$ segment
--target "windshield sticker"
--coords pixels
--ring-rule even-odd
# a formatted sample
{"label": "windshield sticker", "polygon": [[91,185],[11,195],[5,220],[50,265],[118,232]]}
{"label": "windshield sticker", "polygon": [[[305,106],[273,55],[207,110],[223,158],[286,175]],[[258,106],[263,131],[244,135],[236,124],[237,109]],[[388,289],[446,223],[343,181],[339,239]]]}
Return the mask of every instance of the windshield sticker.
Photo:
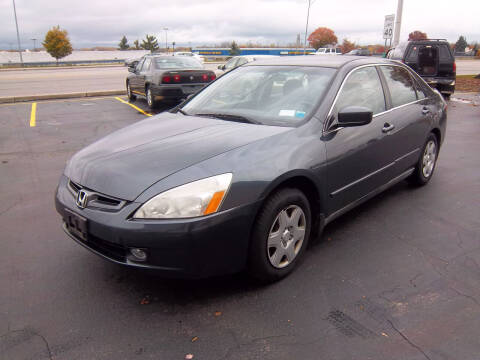
{"label": "windshield sticker", "polygon": [[303,111],[296,111],[295,113],[295,117],[300,118],[304,118],[306,113]]}
{"label": "windshield sticker", "polygon": [[294,110],[280,110],[279,112],[279,116],[284,116],[293,117],[295,116],[295,112],[297,111]]}

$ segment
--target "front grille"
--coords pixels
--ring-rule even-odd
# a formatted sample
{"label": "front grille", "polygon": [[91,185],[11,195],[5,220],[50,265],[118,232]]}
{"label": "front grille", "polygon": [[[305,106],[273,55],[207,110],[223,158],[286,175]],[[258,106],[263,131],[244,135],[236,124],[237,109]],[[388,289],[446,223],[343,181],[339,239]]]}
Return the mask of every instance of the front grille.
{"label": "front grille", "polygon": [[79,190],[85,190],[88,195],[87,208],[92,208],[104,211],[108,211],[113,212],[118,211],[128,202],[93,191],[78,184],[70,180],[69,180],[67,186],[70,192],[76,201]]}

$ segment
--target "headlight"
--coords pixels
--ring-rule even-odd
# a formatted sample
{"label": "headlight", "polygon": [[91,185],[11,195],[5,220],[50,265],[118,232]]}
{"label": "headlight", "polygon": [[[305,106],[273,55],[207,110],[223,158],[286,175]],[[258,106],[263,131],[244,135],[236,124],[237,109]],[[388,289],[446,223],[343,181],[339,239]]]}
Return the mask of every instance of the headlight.
{"label": "headlight", "polygon": [[226,173],[192,182],[169,190],[153,197],[140,207],[133,216],[133,218],[140,219],[179,218],[185,218],[202,216],[216,212],[220,207],[231,183],[232,177],[232,173]]}

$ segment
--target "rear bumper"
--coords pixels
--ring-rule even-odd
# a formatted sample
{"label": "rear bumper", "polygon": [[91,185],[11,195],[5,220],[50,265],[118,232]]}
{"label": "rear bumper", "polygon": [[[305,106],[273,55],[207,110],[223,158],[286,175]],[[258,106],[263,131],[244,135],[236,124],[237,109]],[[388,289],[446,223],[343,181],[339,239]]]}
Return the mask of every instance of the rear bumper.
{"label": "rear bumper", "polygon": [[452,94],[454,92],[455,88],[456,79],[455,78],[433,77],[423,77],[423,78],[431,87],[436,88],[441,92],[444,93]]}
{"label": "rear bumper", "polygon": [[182,99],[203,89],[207,84],[193,84],[171,85],[166,84],[164,85],[153,85],[152,83],[151,87],[152,93],[156,100]]}
{"label": "rear bumper", "polygon": [[[86,208],[82,210],[76,206],[73,197],[64,185],[66,177],[62,177],[55,200],[57,211],[63,219],[68,218],[68,211],[75,213],[88,220],[88,236],[86,242],[70,231],[64,221],[63,229],[71,238],[84,247],[107,260],[131,267],[156,270],[155,272],[167,277],[200,278],[238,272],[244,269],[246,264],[251,227],[259,204],[255,203],[199,218],[171,220],[129,220],[128,216],[141,204],[135,203],[126,204],[123,209],[115,213]],[[130,253],[130,248],[141,248],[147,252],[147,258],[145,262],[137,261]]]}

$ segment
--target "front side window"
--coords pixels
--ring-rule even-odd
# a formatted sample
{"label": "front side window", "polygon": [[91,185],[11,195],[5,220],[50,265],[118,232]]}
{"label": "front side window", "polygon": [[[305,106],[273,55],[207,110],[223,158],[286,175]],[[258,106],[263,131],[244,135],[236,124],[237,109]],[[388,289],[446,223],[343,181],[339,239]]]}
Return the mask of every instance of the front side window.
{"label": "front side window", "polygon": [[144,61],[144,59],[141,59],[137,64],[135,70],[136,72],[140,72],[140,71],[142,68]]}
{"label": "front side window", "polygon": [[148,71],[150,68],[151,62],[151,58],[146,58],[143,65],[142,70],[144,72]]}
{"label": "front side window", "polygon": [[291,66],[244,66],[224,75],[200,92],[181,109],[186,113],[190,115],[204,116],[235,121],[250,122],[265,125],[294,127],[301,123],[312,114],[323,97],[336,70],[332,68]]}
{"label": "front side window", "polygon": [[397,107],[417,100],[415,89],[412,79],[410,75],[407,70],[398,66],[379,66],[386,80],[390,93],[393,107]]}
{"label": "front side window", "polygon": [[335,107],[337,113],[347,107],[354,106],[364,107],[370,109],[375,115],[386,110],[384,92],[376,69],[372,66],[368,66],[353,71],[345,81],[336,102]]}

